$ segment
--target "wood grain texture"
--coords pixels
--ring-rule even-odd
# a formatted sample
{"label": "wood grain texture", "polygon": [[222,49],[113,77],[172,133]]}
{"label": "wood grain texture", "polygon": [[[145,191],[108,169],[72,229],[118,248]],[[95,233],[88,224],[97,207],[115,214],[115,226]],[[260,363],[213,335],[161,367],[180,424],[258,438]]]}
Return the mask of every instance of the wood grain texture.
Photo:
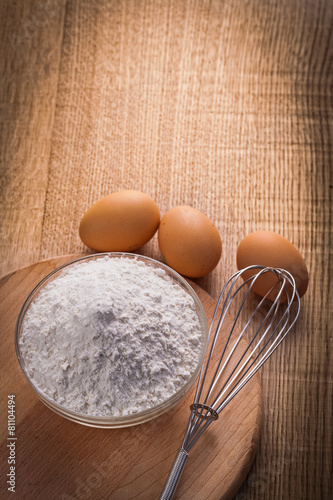
{"label": "wood grain texture", "polygon": [[[48,0],[0,1],[0,44],[1,238],[1,274],[41,259],[87,251],[78,238],[78,226],[81,216],[92,203],[109,192],[125,188],[135,188],[147,192],[157,201],[162,213],[176,204],[188,204],[205,212],[217,225],[223,240],[223,254],[218,268],[197,282],[216,299],[224,282],[235,269],[236,247],[243,236],[257,229],[270,229],[282,234],[297,246],[309,267],[310,281],[297,328],[263,370],[264,424],[259,452],[248,477],[236,499],[328,499],[332,490],[332,309],[332,102],[333,4],[331,0]],[[155,236],[140,252],[161,259]]]}
{"label": "wood grain texture", "polygon": [[[1,400],[6,401],[8,392],[15,395],[17,467],[17,496],[26,500],[60,499],[68,500],[89,498],[115,500],[155,500],[162,491],[165,481],[176,454],[181,445],[189,416],[189,408],[193,401],[195,388],[180,402],[174,408],[157,418],[141,425],[122,429],[92,429],[64,419],[45,407],[33,393],[19,366],[13,341],[17,316],[28,294],[46,275],[58,267],[78,257],[73,255],[43,261],[26,267],[9,275],[0,282],[0,315],[2,319],[2,329],[0,362],[4,372],[0,394]],[[262,396],[260,378],[258,373],[248,384],[241,397],[232,401],[210,428],[200,439],[200,444],[191,450],[189,462],[184,471],[175,498],[179,500],[189,498],[200,500],[204,497],[210,500],[230,500],[242,483],[253,461],[258,445],[262,419]],[[209,323],[217,303],[198,285],[193,284],[205,310]],[[0,474],[4,478],[8,471],[8,431],[1,434],[1,459]],[[222,338],[226,338],[229,333],[231,318],[227,318],[221,333]],[[208,377],[212,376],[219,359],[218,355],[212,358]],[[246,344],[244,339],[234,355],[236,360],[244,351]],[[7,407],[3,405],[0,419],[5,422]],[[2,491],[2,498],[11,498],[12,493]],[[210,478],[207,484],[207,472]]]}

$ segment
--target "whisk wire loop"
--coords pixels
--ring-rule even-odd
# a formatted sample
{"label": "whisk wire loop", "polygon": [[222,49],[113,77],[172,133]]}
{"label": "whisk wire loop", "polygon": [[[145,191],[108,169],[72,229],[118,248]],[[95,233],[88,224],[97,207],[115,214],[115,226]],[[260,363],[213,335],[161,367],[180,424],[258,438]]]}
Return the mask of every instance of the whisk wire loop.
{"label": "whisk wire loop", "polygon": [[[212,379],[212,383],[207,393],[204,403],[206,404],[226,367],[230,359],[233,355],[245,333],[254,316],[257,312],[267,296],[276,285],[273,286],[262,300],[254,311],[241,331],[237,339],[234,343],[230,352],[221,367],[226,351],[237,324],[240,315],[253,285],[254,280],[253,280],[242,301],[231,328],[223,350]],[[232,295],[233,288],[237,281],[231,277],[227,284],[233,279],[233,283],[227,295],[217,327],[217,331],[212,346],[214,349],[225,315],[229,309],[234,298],[250,280],[246,280]],[[239,360],[234,369],[228,377],[212,405],[214,407],[217,402],[225,392],[229,386],[234,380],[232,376],[240,364],[247,352],[250,348],[264,323],[268,319],[268,315],[267,315],[254,336],[247,349]],[[240,274],[240,272],[234,275],[237,279]],[[219,298],[223,297],[224,290],[223,290]],[[203,388],[204,379],[201,385]],[[212,324],[213,326],[214,321],[213,319]]]}

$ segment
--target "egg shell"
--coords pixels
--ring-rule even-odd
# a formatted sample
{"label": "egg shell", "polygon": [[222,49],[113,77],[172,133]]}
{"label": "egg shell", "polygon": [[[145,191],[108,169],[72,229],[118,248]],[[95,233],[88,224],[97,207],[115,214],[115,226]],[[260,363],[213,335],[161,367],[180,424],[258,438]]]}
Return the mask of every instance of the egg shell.
{"label": "egg shell", "polygon": [[182,275],[194,278],[201,277],[211,272],[216,266],[220,260],[222,249],[222,244],[220,235],[217,229],[209,218],[201,212],[189,206],[178,206],[171,209],[162,217],[159,228],[158,236],[159,246],[167,264]]}
{"label": "egg shell", "polygon": [[[264,266],[284,269],[290,273],[295,278],[296,287],[300,297],[304,295],[307,289],[309,277],[307,267],[303,258],[295,246],[284,237],[274,232],[268,231],[257,231],[246,236],[240,243],[237,250],[237,266],[239,270],[251,265],[260,265]],[[270,273],[261,277],[252,289],[261,296],[265,295],[273,284],[276,279],[274,275]],[[244,274],[244,280],[253,275],[256,271],[250,271]]]}
{"label": "egg shell", "polygon": [[160,219],[160,213],[158,207],[151,197],[144,193],[134,190],[125,190],[112,193],[94,203],[84,215],[80,223],[79,230],[79,234],[81,239],[85,245],[94,250],[102,252],[123,251],[129,252],[137,249],[149,241],[153,236],[157,230]]}

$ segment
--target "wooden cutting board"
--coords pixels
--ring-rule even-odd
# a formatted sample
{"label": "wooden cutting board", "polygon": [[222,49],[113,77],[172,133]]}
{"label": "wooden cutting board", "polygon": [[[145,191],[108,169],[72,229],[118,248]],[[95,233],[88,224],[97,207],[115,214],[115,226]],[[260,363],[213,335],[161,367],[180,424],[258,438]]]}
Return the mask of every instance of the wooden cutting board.
{"label": "wooden cutting board", "polygon": [[[171,410],[158,418],[142,425],[116,430],[90,428],[70,421],[54,413],[38,400],[22,373],[16,358],[14,343],[14,331],[18,315],[25,299],[34,286],[47,274],[61,265],[80,256],[70,255],[36,263],[5,276],[0,282],[1,358],[1,477],[5,478],[9,471],[8,457],[7,400],[8,395],[15,395],[16,438],[15,455],[16,490],[17,498],[28,500],[151,500],[158,499],[175,456],[181,444],[189,416],[189,407],[193,400],[195,386],[186,398]],[[226,408],[192,450],[174,500],[210,500],[231,499],[245,478],[253,461],[258,445],[262,416],[262,404],[260,378],[258,373]],[[201,300],[209,323],[215,307],[215,301],[200,287],[190,282]],[[2,485],[1,498],[12,498],[12,493],[4,490]]]}

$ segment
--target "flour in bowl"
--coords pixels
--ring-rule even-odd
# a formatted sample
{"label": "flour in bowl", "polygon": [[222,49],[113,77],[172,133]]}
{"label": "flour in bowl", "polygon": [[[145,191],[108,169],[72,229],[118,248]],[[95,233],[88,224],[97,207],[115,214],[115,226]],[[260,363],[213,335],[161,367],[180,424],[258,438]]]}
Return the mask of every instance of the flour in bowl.
{"label": "flour in bowl", "polygon": [[201,355],[203,344],[200,321],[193,298],[168,276],[163,269],[149,266],[137,259],[104,256],[90,261],[82,261],[62,271],[60,275],[44,287],[27,312],[23,323],[20,345],[21,354],[27,371],[33,383],[46,397],[70,410],[95,416],[123,416],[139,412],[161,403],[183,387],[196,369]]}

